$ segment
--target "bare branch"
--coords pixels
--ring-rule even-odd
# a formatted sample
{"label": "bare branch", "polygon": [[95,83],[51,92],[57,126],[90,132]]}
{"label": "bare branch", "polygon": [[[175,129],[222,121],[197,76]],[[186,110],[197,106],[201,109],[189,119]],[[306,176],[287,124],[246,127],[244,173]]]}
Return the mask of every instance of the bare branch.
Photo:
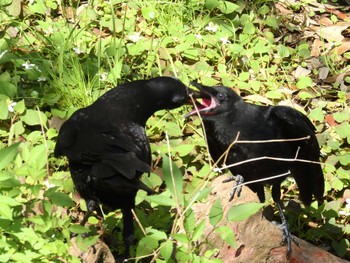
{"label": "bare branch", "polygon": [[308,136],[298,138],[284,139],[279,139],[261,140],[253,140],[249,141],[243,140],[242,141],[238,140],[235,139],[237,144],[260,143],[267,143],[282,142],[299,141],[304,140],[308,140],[312,137],[308,135]]}
{"label": "bare branch", "polygon": [[228,165],[224,165],[220,168],[215,168],[214,171],[217,172],[221,172],[222,170],[237,166],[247,163],[262,160],[271,160],[289,162],[300,162],[314,164],[318,164],[323,165],[323,163],[317,161],[313,161],[304,159],[290,158],[284,158],[265,156],[261,156],[263,157],[259,157],[246,160]]}
{"label": "bare branch", "polygon": [[237,185],[232,188],[232,190],[236,188],[242,187],[242,186],[254,183],[265,181],[272,179],[273,179],[281,177],[285,177],[291,174],[290,170],[288,170],[288,172],[281,174],[280,174],[273,176],[268,177],[255,180],[242,183],[242,184]]}

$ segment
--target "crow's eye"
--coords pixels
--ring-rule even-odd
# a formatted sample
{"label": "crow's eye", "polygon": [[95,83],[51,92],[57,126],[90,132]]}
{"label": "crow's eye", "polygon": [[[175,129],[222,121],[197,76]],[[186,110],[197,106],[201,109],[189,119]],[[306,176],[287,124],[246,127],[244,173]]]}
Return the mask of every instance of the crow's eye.
{"label": "crow's eye", "polygon": [[225,98],[225,94],[221,93],[218,93],[216,96],[218,100],[224,100]]}

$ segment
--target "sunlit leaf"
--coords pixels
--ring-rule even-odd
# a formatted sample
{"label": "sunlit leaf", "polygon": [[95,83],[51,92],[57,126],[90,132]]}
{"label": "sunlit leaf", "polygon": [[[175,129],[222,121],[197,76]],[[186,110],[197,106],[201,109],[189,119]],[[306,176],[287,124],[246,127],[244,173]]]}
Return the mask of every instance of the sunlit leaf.
{"label": "sunlit leaf", "polygon": [[236,248],[236,239],[234,234],[231,228],[227,226],[221,226],[217,228],[215,228],[215,231],[219,233],[220,237],[229,245],[233,248]]}
{"label": "sunlit leaf", "polygon": [[214,226],[221,220],[223,216],[223,212],[222,205],[220,199],[217,199],[212,206],[210,211],[209,214],[209,221],[212,226]]}
{"label": "sunlit leaf", "polygon": [[244,220],[248,218],[259,211],[265,204],[263,203],[246,203],[238,205],[232,207],[229,211],[227,216],[229,221],[240,221]]}
{"label": "sunlit leaf", "polygon": [[18,152],[18,147],[20,143],[16,143],[9,146],[0,150],[0,170],[5,168],[8,164],[14,160]]}
{"label": "sunlit leaf", "polygon": [[174,246],[173,242],[171,240],[167,240],[161,244],[160,247],[160,253],[162,257],[163,257],[166,262],[168,262],[172,255]]}
{"label": "sunlit leaf", "polygon": [[206,221],[204,220],[202,220],[195,228],[192,235],[192,240],[195,241],[199,239],[203,234],[206,228]]}
{"label": "sunlit leaf", "polygon": [[163,167],[162,165],[163,176],[166,184],[168,188],[178,199],[178,201],[182,202],[182,198],[183,184],[184,184],[183,180],[182,173],[172,160],[171,160],[165,155],[163,155]]}

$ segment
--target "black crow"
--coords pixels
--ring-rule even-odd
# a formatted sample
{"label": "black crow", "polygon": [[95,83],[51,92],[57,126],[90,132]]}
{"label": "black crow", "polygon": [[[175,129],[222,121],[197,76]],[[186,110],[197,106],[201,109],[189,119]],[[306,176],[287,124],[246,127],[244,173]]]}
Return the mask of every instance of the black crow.
{"label": "black crow", "polygon": [[[281,205],[281,199],[280,185],[289,174],[293,175],[300,191],[300,198],[305,205],[310,205],[313,196],[321,201],[324,191],[324,176],[319,162],[320,154],[320,149],[315,133],[315,128],[307,117],[293,108],[285,106],[258,106],[246,102],[230,88],[222,86],[210,87],[194,83],[190,83],[200,90],[202,101],[196,101],[197,108],[204,124],[210,156],[220,165],[228,166],[233,176],[223,182],[236,180],[235,186],[232,190],[230,200],[235,196],[236,189],[243,181],[247,183],[254,180],[265,179],[272,176],[286,174],[284,176],[249,184],[249,188],[257,194],[261,202],[265,202],[264,185],[272,185],[272,197],[278,208],[281,217],[283,236],[282,243],[287,244],[287,252],[290,253],[293,237],[290,233]],[[187,115],[190,116],[196,114],[196,109]],[[242,162],[238,165],[229,165]]]}
{"label": "black crow", "polygon": [[121,85],[107,92],[88,107],[77,110],[62,126],[59,133],[54,153],[56,157],[67,156],[69,163],[69,167],[74,184],[81,197],[86,200],[88,211],[80,224],[84,225],[90,215],[100,203],[111,209],[121,209],[123,216],[123,236],[126,256],[129,252],[129,247],[132,242],[134,229],[132,210],[135,204],[135,198],[137,191],[141,189],[150,194],[156,193],[140,181],[140,176],[144,173],[150,173],[151,155],[150,146],[145,131],[145,124],[149,117],[157,111],[163,109],[173,109],[190,102],[189,92],[193,92],[177,79],[170,77],[158,77],[152,79],[135,81]]}

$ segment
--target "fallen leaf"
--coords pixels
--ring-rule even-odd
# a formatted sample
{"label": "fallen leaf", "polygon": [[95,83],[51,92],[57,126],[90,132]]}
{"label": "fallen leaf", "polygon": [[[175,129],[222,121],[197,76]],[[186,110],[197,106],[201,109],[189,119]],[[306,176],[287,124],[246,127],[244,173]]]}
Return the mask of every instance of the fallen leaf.
{"label": "fallen leaf", "polygon": [[310,59],[306,62],[308,63],[308,68],[310,69],[319,68],[323,65],[320,60],[321,59],[317,58],[314,57]]}
{"label": "fallen leaf", "polygon": [[338,25],[323,27],[310,26],[310,29],[315,31],[320,37],[325,39],[329,42],[335,41],[338,42],[342,41],[344,39],[344,35],[343,37],[342,32],[350,26],[350,24],[346,25]]}
{"label": "fallen leaf", "polygon": [[311,70],[304,68],[303,67],[299,65],[295,71],[294,74],[294,76],[297,80],[300,77],[309,75],[311,72]]}
{"label": "fallen leaf", "polygon": [[321,48],[323,44],[321,40],[317,37],[312,44],[311,49],[311,56],[315,57],[319,57],[319,56],[321,52]]}
{"label": "fallen leaf", "polygon": [[340,46],[336,47],[330,51],[332,52],[330,53],[334,53],[340,55],[341,55],[350,50],[350,42],[348,39],[347,41],[343,41],[343,42]]}
{"label": "fallen leaf", "polygon": [[293,14],[293,11],[289,10],[290,9],[285,8],[285,6],[279,3],[276,3],[275,7],[280,11],[280,13],[285,15],[288,14]]}
{"label": "fallen leaf", "polygon": [[328,75],[330,70],[329,69],[328,67],[323,67],[319,69],[319,79],[324,80],[322,79],[326,79]]}
{"label": "fallen leaf", "polygon": [[323,26],[333,26],[333,22],[327,17],[323,16],[319,21],[319,24]]}
{"label": "fallen leaf", "polygon": [[333,115],[330,114],[325,117],[325,121],[331,126],[337,126],[337,124],[333,116]]}
{"label": "fallen leaf", "polygon": [[340,19],[345,20],[347,19],[347,15],[343,13],[338,10],[334,9],[326,8],[326,10],[330,13],[335,15]]}

